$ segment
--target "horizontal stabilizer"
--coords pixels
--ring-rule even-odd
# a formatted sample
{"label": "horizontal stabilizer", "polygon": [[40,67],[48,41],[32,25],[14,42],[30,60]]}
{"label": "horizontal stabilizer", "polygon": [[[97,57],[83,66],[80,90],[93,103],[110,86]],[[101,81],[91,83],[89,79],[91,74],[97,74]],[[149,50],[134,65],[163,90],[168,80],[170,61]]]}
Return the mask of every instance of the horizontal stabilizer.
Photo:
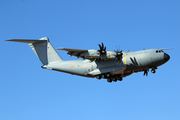
{"label": "horizontal stabilizer", "polygon": [[13,39],[9,40],[5,40],[8,41],[16,42],[29,43],[37,43],[46,42],[48,40],[35,40],[21,39]]}
{"label": "horizontal stabilizer", "polygon": [[29,45],[37,56],[41,61],[43,64],[44,65],[50,64],[51,63],[63,61],[62,59],[56,51],[49,41],[50,40],[46,37],[44,37],[38,40],[26,39],[13,39],[7,40],[5,41],[20,42],[25,43],[29,43]]}

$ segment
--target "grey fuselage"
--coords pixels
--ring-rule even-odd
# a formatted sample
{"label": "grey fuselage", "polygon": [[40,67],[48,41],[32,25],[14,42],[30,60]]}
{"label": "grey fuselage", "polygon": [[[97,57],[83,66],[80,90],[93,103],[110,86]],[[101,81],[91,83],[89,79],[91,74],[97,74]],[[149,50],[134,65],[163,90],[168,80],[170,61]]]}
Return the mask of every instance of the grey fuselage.
{"label": "grey fuselage", "polygon": [[[125,77],[135,72],[137,72],[144,71],[144,75],[148,76],[147,75],[149,69],[153,69],[150,71],[155,74],[155,69],[159,66],[167,62],[170,58],[170,56],[162,51],[163,50],[168,50],[166,49],[150,49],[138,51],[132,51],[122,52],[120,59],[117,56],[117,51],[106,51],[106,47],[104,48],[103,42],[101,47],[100,45],[99,45],[102,50],[103,51],[98,50],[90,49],[92,50],[70,49],[64,48],[60,48],[60,50],[66,50],[70,56],[74,56],[84,58],[81,60],[76,60],[64,61],[59,55],[52,45],[47,37],[42,38],[38,40],[24,39],[16,39],[6,40],[8,41],[25,43],[29,43],[29,45],[34,52],[43,64],[42,68],[58,71],[72,74],[87,77],[95,77],[99,79],[104,78],[109,82],[120,80],[121,81],[123,76],[124,77]],[[104,54],[101,53],[104,51]]]}
{"label": "grey fuselage", "polygon": [[64,61],[53,63],[43,66],[43,68],[54,70],[62,72],[70,73],[71,74],[78,75],[86,77],[95,77],[99,75],[103,75],[110,74],[111,76],[115,76],[120,75],[123,77],[127,76],[133,73],[134,72],[138,72],[150,69],[151,68],[155,68],[155,69],[159,66],[165,63],[170,59],[169,55],[165,53],[160,49],[147,49],[147,50],[123,52],[123,57],[121,62],[119,63],[116,62],[116,59],[108,60],[103,60],[99,59],[93,60],[86,60],[88,59],[82,60],[78,60]]}

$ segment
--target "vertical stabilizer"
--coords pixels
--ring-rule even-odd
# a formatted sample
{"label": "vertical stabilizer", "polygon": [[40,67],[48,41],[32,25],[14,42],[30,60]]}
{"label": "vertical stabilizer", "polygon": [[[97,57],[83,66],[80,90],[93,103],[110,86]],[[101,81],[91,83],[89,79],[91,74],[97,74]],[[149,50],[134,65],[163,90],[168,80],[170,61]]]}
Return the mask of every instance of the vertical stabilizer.
{"label": "vertical stabilizer", "polygon": [[[52,45],[49,41],[48,39],[47,45],[47,53],[48,59],[48,63],[60,61],[62,61],[62,59]],[[49,39],[47,37],[45,38]]]}
{"label": "vertical stabilizer", "polygon": [[29,43],[29,45],[40,60],[43,64],[43,65],[47,65],[48,63],[47,57],[48,59],[47,54],[47,41],[44,42],[43,42],[35,43],[37,42],[33,43]]}
{"label": "vertical stabilizer", "polygon": [[49,41],[50,40],[46,37],[44,37],[39,40],[41,40],[45,41],[44,40],[47,42],[35,43],[30,43],[29,45],[33,50],[44,65],[46,65],[53,62],[57,62],[62,61],[62,59],[56,51]]}

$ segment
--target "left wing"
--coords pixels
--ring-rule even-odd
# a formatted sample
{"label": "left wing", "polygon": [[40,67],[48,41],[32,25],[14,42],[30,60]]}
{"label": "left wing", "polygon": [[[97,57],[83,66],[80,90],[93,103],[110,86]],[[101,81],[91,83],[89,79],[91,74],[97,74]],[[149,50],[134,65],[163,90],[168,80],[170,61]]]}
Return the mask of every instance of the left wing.
{"label": "left wing", "polygon": [[[89,50],[77,49],[63,48],[58,48],[56,49],[61,50],[68,51],[67,55],[68,54],[71,56],[76,56],[78,59],[80,57],[84,59],[86,58],[87,59],[94,59],[100,56],[96,53],[98,53],[97,50]],[[92,51],[94,54],[93,53],[91,57],[91,55]]]}
{"label": "left wing", "polygon": [[99,58],[104,59],[105,60],[106,58],[106,60],[109,59],[106,55],[100,56],[100,52],[98,50],[92,49],[88,50],[78,49],[62,48],[58,48],[56,49],[61,50],[68,51],[67,55],[68,54],[71,56],[76,56],[77,58],[81,57],[80,58],[92,60]]}
{"label": "left wing", "polygon": [[88,50],[79,49],[75,49],[63,48],[58,48],[56,49],[61,50],[68,51],[67,55],[68,54],[71,56],[83,57],[82,58],[85,56],[82,54],[88,52]]}
{"label": "left wing", "polygon": [[121,49],[121,52],[120,50],[114,51],[106,51],[106,48],[102,42],[102,45],[98,44],[100,48],[99,50],[91,49],[87,50],[79,49],[61,48],[58,48],[56,49],[61,50],[68,51],[67,55],[68,53],[71,56],[76,56],[78,58],[80,57],[84,59],[88,59],[93,60],[97,59],[106,60],[117,59],[117,62],[120,62],[121,61],[123,57],[123,53]]}
{"label": "left wing", "polygon": [[75,49],[65,48],[56,48],[59,50],[63,50],[71,52],[87,52],[88,50],[79,49]]}

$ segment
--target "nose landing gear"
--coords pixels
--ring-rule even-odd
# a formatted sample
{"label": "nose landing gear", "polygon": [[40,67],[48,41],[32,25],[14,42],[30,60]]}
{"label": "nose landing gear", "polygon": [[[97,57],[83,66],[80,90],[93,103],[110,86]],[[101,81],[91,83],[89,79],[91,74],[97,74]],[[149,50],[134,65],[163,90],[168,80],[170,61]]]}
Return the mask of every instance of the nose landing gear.
{"label": "nose landing gear", "polygon": [[152,73],[156,73],[156,70],[154,69],[151,70]]}
{"label": "nose landing gear", "polygon": [[[156,73],[156,71],[157,67],[152,67],[151,69],[151,73]],[[146,75],[147,77],[149,69],[148,70],[144,70],[144,75],[142,76],[145,76]]]}
{"label": "nose landing gear", "polygon": [[152,68],[151,72],[154,73],[156,73],[156,70],[154,69],[158,69],[156,67],[152,67]]}

